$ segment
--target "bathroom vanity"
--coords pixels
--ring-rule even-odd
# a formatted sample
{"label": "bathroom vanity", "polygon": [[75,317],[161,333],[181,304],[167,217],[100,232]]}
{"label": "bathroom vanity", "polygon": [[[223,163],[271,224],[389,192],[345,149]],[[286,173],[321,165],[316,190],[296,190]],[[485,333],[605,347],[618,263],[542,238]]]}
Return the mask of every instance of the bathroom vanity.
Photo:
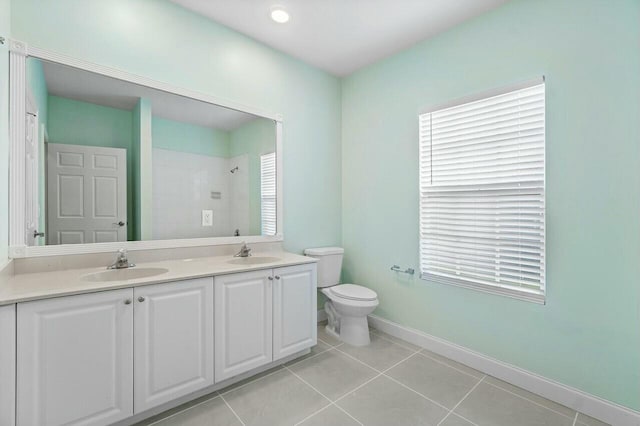
{"label": "bathroom vanity", "polygon": [[[13,259],[11,274],[0,271],[0,426],[131,424],[307,353],[316,342],[316,259],[282,252],[283,230],[283,116],[229,101],[10,40],[10,146],[9,257]],[[106,270],[116,249],[136,250],[136,268]],[[234,258],[230,252],[242,243],[262,245],[261,253],[245,258]],[[79,140],[70,131],[85,125],[91,129]],[[110,116],[122,117],[117,126]]]}
{"label": "bathroom vanity", "polygon": [[106,271],[104,267],[14,275],[0,291],[0,336],[15,336],[16,347],[0,347],[0,362],[16,364],[16,385],[4,382],[0,386],[0,407],[8,401],[11,388],[15,389],[16,425],[65,424],[104,425],[120,422],[127,424],[220,388],[270,367],[307,353],[316,343],[316,259],[283,252],[275,252],[243,259],[224,256],[146,263],[125,271]]}

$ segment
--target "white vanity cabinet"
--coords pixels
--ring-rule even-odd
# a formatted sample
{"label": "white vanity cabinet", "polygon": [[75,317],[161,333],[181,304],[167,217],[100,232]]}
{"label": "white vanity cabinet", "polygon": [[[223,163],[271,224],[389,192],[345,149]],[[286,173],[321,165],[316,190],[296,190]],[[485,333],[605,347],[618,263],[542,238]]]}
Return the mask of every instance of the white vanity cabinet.
{"label": "white vanity cabinet", "polygon": [[15,420],[16,362],[16,304],[10,304],[12,305],[0,306],[0,425],[15,425]]}
{"label": "white vanity cabinet", "polygon": [[271,362],[273,358],[272,349],[272,295],[273,277],[271,269],[225,275],[215,276],[215,380],[219,382],[261,366]]}
{"label": "white vanity cabinet", "polygon": [[[12,406],[16,405],[15,426],[87,425],[96,426],[113,424],[198,391],[208,392],[226,385],[224,381],[301,352],[316,344],[316,264],[306,264],[185,280],[24,302],[0,307],[0,342],[17,343],[0,347],[0,425],[14,425]],[[12,384],[15,366],[16,385]]]}
{"label": "white vanity cabinet", "polygon": [[215,379],[219,382],[277,360],[304,350],[316,344],[317,317],[316,296],[316,263],[219,276],[215,277],[215,339],[216,343],[215,366]]}
{"label": "white vanity cabinet", "polygon": [[135,343],[134,362],[135,368],[134,385],[135,393],[134,402],[135,412],[138,413],[214,384],[213,360],[214,356],[213,305],[213,278],[209,277],[162,284],[143,286],[134,289],[134,333]]}
{"label": "white vanity cabinet", "polygon": [[278,268],[273,270],[274,281],[273,288],[273,361],[277,360],[314,346],[317,342],[317,318],[316,263]]}
{"label": "white vanity cabinet", "polygon": [[133,415],[133,320],[134,314],[133,289],[122,289],[102,292],[21,303],[17,307],[17,426],[78,424],[87,425],[107,425]]}
{"label": "white vanity cabinet", "polygon": [[17,321],[17,380],[18,384],[17,425],[60,425],[64,424],[107,425],[201,389],[213,385],[213,279],[209,277],[140,287],[49,299],[18,304]]}

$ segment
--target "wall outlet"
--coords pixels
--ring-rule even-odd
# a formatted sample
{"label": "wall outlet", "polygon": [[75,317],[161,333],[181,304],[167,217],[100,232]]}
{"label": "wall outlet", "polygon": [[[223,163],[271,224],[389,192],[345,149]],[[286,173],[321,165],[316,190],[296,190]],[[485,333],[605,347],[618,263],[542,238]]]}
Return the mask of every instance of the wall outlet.
{"label": "wall outlet", "polygon": [[205,227],[209,227],[213,226],[213,211],[211,210],[202,210],[202,226]]}

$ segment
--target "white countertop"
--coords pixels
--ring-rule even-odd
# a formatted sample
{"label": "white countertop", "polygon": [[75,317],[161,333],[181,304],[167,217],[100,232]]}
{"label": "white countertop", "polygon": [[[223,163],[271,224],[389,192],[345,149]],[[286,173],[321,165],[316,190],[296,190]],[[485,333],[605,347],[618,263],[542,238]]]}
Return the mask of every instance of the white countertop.
{"label": "white countertop", "polygon": [[[136,268],[166,268],[169,272],[149,277],[117,281],[101,282],[93,282],[83,279],[84,275],[105,271],[107,267],[96,267],[14,275],[4,285],[0,286],[0,305],[4,305],[34,300],[77,294],[133,287],[187,279],[258,270],[316,262],[315,258],[308,257],[281,251],[276,252],[259,252],[253,253],[252,257],[277,257],[279,261],[252,265],[241,265],[228,263],[233,257],[229,255],[188,259],[169,260],[136,264]],[[135,255],[132,255],[130,260],[135,262]]]}

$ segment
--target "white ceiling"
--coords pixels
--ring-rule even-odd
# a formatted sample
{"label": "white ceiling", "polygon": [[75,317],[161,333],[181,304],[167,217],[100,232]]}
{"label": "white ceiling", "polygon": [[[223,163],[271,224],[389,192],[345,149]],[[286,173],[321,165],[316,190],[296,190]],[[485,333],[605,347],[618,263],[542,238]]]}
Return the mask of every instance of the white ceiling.
{"label": "white ceiling", "polygon": [[[176,3],[282,51],[338,76],[345,76],[362,67],[408,47],[502,4],[508,0],[171,0]],[[270,19],[270,10],[273,5],[281,5],[290,13],[290,22],[279,25]]]}
{"label": "white ceiling", "polygon": [[132,110],[136,105],[139,98],[147,98],[151,103],[153,115],[163,118],[227,131],[232,130],[247,122],[257,118],[257,116],[150,88],[70,67],[50,62],[42,61],[49,95],[57,96],[119,109]]}

